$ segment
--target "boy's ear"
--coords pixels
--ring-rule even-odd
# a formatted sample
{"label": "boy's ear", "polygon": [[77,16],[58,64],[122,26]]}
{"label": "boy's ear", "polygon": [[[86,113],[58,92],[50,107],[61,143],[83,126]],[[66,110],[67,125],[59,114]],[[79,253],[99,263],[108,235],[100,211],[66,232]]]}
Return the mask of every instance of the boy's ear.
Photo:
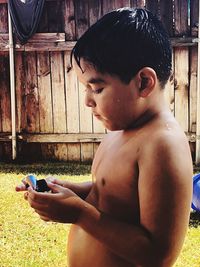
{"label": "boy's ear", "polygon": [[155,72],[152,68],[146,67],[145,67],[141,69],[137,74],[138,83],[139,93],[140,96],[145,98],[146,97],[152,92],[155,87],[157,78],[157,76]]}

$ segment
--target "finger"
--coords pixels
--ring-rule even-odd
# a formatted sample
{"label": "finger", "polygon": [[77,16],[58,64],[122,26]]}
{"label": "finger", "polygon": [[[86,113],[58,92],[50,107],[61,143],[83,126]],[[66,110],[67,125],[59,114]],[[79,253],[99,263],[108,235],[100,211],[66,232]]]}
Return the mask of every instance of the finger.
{"label": "finger", "polygon": [[23,184],[19,184],[21,185],[17,185],[15,188],[15,189],[17,192],[22,191],[26,191],[27,189],[25,185]]}
{"label": "finger", "polygon": [[48,187],[55,193],[61,193],[65,190],[66,190],[62,185],[55,183],[47,182]]}
{"label": "finger", "polygon": [[25,192],[24,195],[24,199],[27,200],[28,200],[28,192]]}
{"label": "finger", "polygon": [[60,196],[59,192],[58,194],[54,194],[46,192],[38,192],[32,189],[33,188],[28,188],[29,196],[29,200],[35,202],[42,204],[44,204],[51,200],[59,197]]}
{"label": "finger", "polygon": [[49,217],[43,216],[38,215],[40,216],[40,220],[41,219],[46,222],[47,222],[51,221]]}
{"label": "finger", "polygon": [[30,205],[37,213],[40,212],[46,212],[48,209],[48,205],[46,204],[41,204],[34,201],[33,201],[29,198],[28,200]]}
{"label": "finger", "polygon": [[46,182],[48,182],[57,183],[57,179],[56,178],[52,176],[49,176],[45,178]]}

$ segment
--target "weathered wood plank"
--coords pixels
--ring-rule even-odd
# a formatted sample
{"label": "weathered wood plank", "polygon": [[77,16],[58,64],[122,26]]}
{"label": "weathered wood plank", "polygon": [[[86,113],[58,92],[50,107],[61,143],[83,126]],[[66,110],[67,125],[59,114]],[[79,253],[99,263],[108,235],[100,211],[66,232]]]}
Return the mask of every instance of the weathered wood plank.
{"label": "weathered wood plank", "polygon": [[198,35],[199,22],[198,21],[199,17],[198,19],[199,4],[199,0],[190,0],[190,31],[191,35],[197,37]]}
{"label": "weathered wood plank", "polygon": [[66,115],[65,100],[65,91],[64,76],[63,61],[63,57],[61,52],[51,52],[51,74],[52,94],[53,114],[53,118],[54,132],[57,133],[61,133],[66,132],[66,118],[65,113]]}
{"label": "weathered wood plank", "polygon": [[94,155],[93,152],[93,144],[91,143],[81,143],[81,161],[83,162],[92,161]]}
{"label": "weathered wood plank", "polygon": [[[67,51],[71,51],[74,46],[76,42],[72,41],[66,41],[65,43],[63,33],[50,36],[52,34],[50,33],[45,33],[47,34],[41,33],[37,33],[39,34],[35,34],[33,38],[25,45],[21,45],[18,43],[15,44],[15,51]],[[188,46],[197,46],[198,40],[198,38],[194,37],[177,37],[175,38],[171,38],[171,43],[173,47]],[[0,51],[3,52],[8,52],[9,50],[8,38],[8,34],[0,34]],[[56,39],[56,35],[58,35],[58,39]],[[49,41],[48,43],[48,39],[49,37]]]}
{"label": "weathered wood plank", "polygon": [[159,15],[160,11],[159,13],[160,9],[159,11],[159,0],[146,0],[145,3],[146,3],[145,5],[147,9],[151,11],[151,12],[159,17],[160,13]]}
{"label": "weathered wood plank", "polygon": [[98,0],[94,1],[89,1],[89,25],[91,26],[93,24],[102,17],[102,2],[101,0]]}
{"label": "weathered wood plank", "polygon": [[11,131],[11,112],[10,93],[10,84],[9,65],[9,58],[8,54],[6,54],[0,56],[0,105],[1,127],[1,131],[6,132]]}
{"label": "weathered wood plank", "polygon": [[164,0],[160,0],[159,5],[160,3],[160,18],[165,28],[169,35],[169,36],[173,36],[173,16],[173,0],[167,0],[169,1]]}
{"label": "weathered wood plank", "polygon": [[102,13],[103,15],[113,10],[124,7],[128,7],[132,4],[130,4],[130,0],[120,0],[122,1],[115,0],[112,0],[108,1],[103,1],[102,4]]}
{"label": "weathered wood plank", "polygon": [[6,4],[2,4],[1,6],[0,4],[0,33],[4,33],[8,32],[8,15],[7,6]]}
{"label": "weathered wood plank", "polygon": [[31,142],[50,143],[95,143],[97,142],[98,143],[101,141],[105,134],[84,133],[68,134],[33,134],[21,133],[20,135],[20,139],[18,140],[23,140],[23,142],[27,142],[27,143]]}
{"label": "weathered wood plank", "polygon": [[26,128],[26,119],[25,104],[24,106],[25,100],[24,102],[25,94],[25,80],[26,82],[25,75],[24,57],[24,53],[18,52],[16,52],[15,55],[15,75],[16,79],[15,82],[16,90],[15,88],[16,94],[16,131],[19,132],[24,131]]}
{"label": "weathered wood plank", "polygon": [[114,4],[113,9],[116,9],[125,7],[129,7],[130,5],[130,0],[114,0]]}
{"label": "weathered wood plank", "polygon": [[65,7],[63,13],[64,11],[63,17],[64,15],[64,30],[66,34],[66,40],[69,41],[74,40],[76,39],[75,28],[75,18],[74,1],[72,0],[67,0],[69,1],[65,1]]}
{"label": "weathered wood plank", "polygon": [[89,0],[81,1],[83,0],[76,0],[75,3],[75,11],[76,29],[76,38],[79,39],[88,28],[89,26]]}
{"label": "weathered wood plank", "polygon": [[165,92],[165,96],[168,103],[170,109],[173,114],[174,114],[175,109],[174,111],[174,107],[175,99],[174,92],[174,52],[172,55],[172,73],[170,78],[166,85]]}
{"label": "weathered wood plank", "polygon": [[130,0],[130,3],[131,7],[144,7],[145,5],[145,1],[143,0]]}
{"label": "weathered wood plank", "polygon": [[68,159],[68,144],[64,144],[66,143],[62,144],[58,144],[54,145],[54,153],[56,160],[63,161],[67,161]]}
{"label": "weathered wood plank", "polygon": [[185,132],[189,131],[188,130],[189,115],[188,104],[188,98],[189,94],[188,87],[189,86],[188,75],[189,70],[188,61],[189,56],[188,52],[188,48],[175,48],[175,116],[177,120]]}
{"label": "weathered wood plank", "polygon": [[80,148],[80,144],[74,144],[70,143],[72,144],[68,144],[68,161],[81,161],[81,155]]}
{"label": "weathered wood plank", "polygon": [[196,47],[190,49],[190,63],[189,61],[190,67],[190,89],[189,93],[190,113],[190,118],[189,123],[190,121],[189,129],[190,131],[195,133],[196,131],[197,113],[197,65],[198,51]]}
{"label": "weathered wood plank", "polygon": [[66,98],[66,107],[67,127],[67,132],[70,133],[78,133],[79,131],[79,102],[78,83],[77,78],[72,68],[71,70],[70,57],[70,52],[66,51],[64,55],[64,60],[65,78]]}
{"label": "weathered wood plank", "polygon": [[79,91],[79,108],[80,128],[80,132],[83,133],[91,133],[92,131],[92,116],[91,109],[85,105],[85,86],[80,83],[78,83]]}
{"label": "weathered wood plank", "polygon": [[188,1],[186,0],[174,0],[174,11],[175,9],[174,15],[175,13],[174,22],[174,36],[187,36],[189,32],[188,21]]}
{"label": "weathered wood plank", "polygon": [[26,123],[26,131],[29,132],[39,132],[39,98],[38,94],[37,73],[37,68],[36,53],[34,52],[30,52],[25,54],[25,75],[26,79],[25,86],[25,94],[24,99],[25,103],[22,105],[25,105],[26,120],[25,125]]}
{"label": "weathered wood plank", "polygon": [[39,101],[40,119],[40,132],[44,132],[51,133],[53,132],[53,127],[52,108],[52,97],[51,86],[50,75],[51,69],[50,71],[49,53],[47,52],[38,52],[37,59],[38,82]]}

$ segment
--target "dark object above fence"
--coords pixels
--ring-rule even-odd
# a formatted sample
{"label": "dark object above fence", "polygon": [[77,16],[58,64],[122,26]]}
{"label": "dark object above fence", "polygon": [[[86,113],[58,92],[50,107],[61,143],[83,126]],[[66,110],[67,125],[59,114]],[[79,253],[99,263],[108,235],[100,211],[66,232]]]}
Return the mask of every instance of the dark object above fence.
{"label": "dark object above fence", "polygon": [[32,35],[36,32],[42,12],[45,0],[37,0],[31,1],[33,0],[9,0],[8,2],[10,15],[18,38],[22,44],[25,44]]}

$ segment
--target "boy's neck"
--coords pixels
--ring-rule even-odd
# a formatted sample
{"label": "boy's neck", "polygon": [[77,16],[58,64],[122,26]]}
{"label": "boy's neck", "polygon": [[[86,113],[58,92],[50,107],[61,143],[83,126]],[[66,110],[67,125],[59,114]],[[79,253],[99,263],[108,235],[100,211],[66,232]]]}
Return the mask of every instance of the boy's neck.
{"label": "boy's neck", "polygon": [[133,124],[128,127],[127,130],[133,129],[137,129],[141,128],[154,120],[159,117],[165,114],[170,114],[170,110],[165,100],[164,95],[163,95],[155,105],[155,103],[151,105],[147,108],[144,111],[133,123]]}

